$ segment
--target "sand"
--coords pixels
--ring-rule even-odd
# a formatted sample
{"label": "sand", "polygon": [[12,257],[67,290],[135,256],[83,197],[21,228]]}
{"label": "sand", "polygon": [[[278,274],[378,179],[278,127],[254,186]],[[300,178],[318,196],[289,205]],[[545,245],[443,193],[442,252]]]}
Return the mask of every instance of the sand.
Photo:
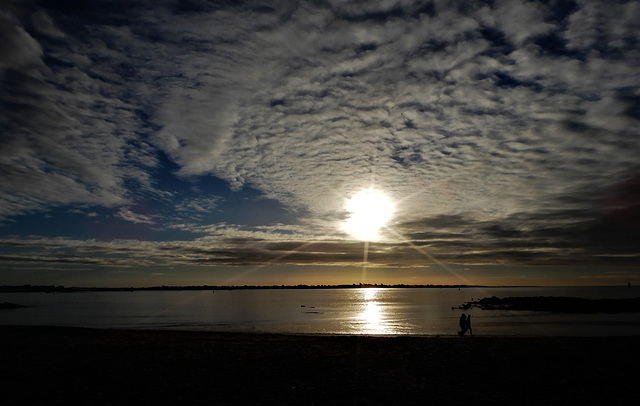
{"label": "sand", "polygon": [[435,405],[480,404],[509,405],[592,404],[606,401],[608,405],[635,403],[640,395],[637,374],[639,362],[638,337],[593,338],[497,337],[415,337],[309,336],[168,331],[102,330],[54,327],[0,327],[0,347],[3,405],[53,405],[60,404],[115,405],[193,404],[224,405],[268,404],[273,405]]}

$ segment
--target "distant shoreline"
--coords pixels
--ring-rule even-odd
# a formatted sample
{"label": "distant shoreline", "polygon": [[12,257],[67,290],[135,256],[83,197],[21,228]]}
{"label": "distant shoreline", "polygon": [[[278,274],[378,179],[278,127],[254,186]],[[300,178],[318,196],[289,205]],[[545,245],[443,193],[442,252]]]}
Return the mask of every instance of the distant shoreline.
{"label": "distant shoreline", "polygon": [[[258,290],[317,289],[347,289],[370,288],[436,288],[440,289],[445,288],[486,288],[489,286],[481,285],[418,285],[396,284],[392,285],[380,284],[343,284],[339,285],[233,285],[229,286],[217,285],[177,286],[129,287],[73,287],[38,285],[0,286],[0,293],[19,292],[43,292],[47,293],[62,292],[68,293],[73,292],[90,292],[113,291],[179,291],[210,290]],[[513,287],[511,286],[498,286],[501,287]]]}
{"label": "distant shoreline", "polygon": [[[292,285],[219,285],[163,286],[135,287],[71,287],[48,285],[8,285],[0,286],[0,293],[40,292],[49,293],[92,292],[145,291],[167,291],[232,290],[294,290],[317,289],[358,289],[363,288],[432,289],[455,289],[478,288],[565,288],[588,287],[593,286],[551,286],[529,285],[498,285],[494,286],[484,285],[467,285],[463,284],[455,285],[425,284],[371,284],[352,284],[324,285],[308,285],[304,284]],[[596,287],[626,287],[606,285]]]}

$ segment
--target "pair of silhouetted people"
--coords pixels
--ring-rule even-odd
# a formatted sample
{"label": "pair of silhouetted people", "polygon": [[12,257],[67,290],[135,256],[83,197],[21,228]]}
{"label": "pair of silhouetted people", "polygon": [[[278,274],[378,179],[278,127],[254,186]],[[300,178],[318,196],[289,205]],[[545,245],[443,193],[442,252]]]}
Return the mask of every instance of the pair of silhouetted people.
{"label": "pair of silhouetted people", "polygon": [[458,332],[459,336],[464,336],[464,335],[468,329],[472,337],[473,333],[472,335],[471,320],[471,315],[466,316],[465,314],[460,315],[459,323],[461,330],[461,331]]}

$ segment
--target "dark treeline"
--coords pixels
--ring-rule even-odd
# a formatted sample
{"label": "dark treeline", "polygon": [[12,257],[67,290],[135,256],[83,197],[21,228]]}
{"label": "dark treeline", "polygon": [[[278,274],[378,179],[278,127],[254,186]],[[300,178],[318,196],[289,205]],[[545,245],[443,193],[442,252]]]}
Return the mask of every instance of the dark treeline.
{"label": "dark treeline", "polygon": [[43,292],[47,293],[64,292],[111,291],[171,291],[194,290],[236,290],[259,289],[331,289],[376,288],[460,288],[483,287],[479,285],[415,285],[397,284],[393,285],[379,284],[360,284],[322,285],[306,285],[302,284],[296,285],[238,285],[228,286],[208,285],[186,286],[171,286],[135,287],[74,287],[35,285],[7,286],[0,286],[0,292]]}

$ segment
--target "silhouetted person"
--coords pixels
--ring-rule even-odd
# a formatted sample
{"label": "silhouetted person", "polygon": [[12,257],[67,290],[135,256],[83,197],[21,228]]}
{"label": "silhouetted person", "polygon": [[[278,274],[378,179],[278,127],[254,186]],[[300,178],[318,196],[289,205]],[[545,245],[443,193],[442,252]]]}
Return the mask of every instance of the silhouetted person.
{"label": "silhouetted person", "polygon": [[460,316],[459,322],[459,326],[460,324],[461,331],[458,332],[459,336],[463,336],[465,334],[467,327],[467,321],[465,313]]}
{"label": "silhouetted person", "polygon": [[471,322],[471,315],[468,315],[466,319],[465,328],[465,330],[469,330],[471,336],[473,335],[472,331]]}

